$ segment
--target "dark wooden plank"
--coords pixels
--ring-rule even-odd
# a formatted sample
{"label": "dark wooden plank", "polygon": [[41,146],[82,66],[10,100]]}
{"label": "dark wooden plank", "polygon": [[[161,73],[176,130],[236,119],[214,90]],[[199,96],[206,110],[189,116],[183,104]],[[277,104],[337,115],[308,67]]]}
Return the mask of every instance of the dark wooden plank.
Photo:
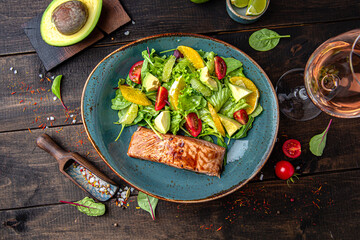
{"label": "dark wooden plank", "polygon": [[24,26],[24,31],[35,50],[37,54],[41,60],[44,67],[48,71],[70,58],[81,51],[85,49],[104,37],[104,35],[99,29],[95,28],[87,38],[76,44],[70,46],[64,47],[57,47],[49,45],[42,39],[40,31],[40,25],[42,14],[40,14],[28,22]]}
{"label": "dark wooden plank", "polygon": [[[273,181],[265,183],[250,183],[240,191],[218,200],[199,204],[179,204],[162,201],[159,202],[156,211],[156,220],[152,221],[150,215],[145,211],[137,209],[136,196],[131,197],[128,209],[124,210],[117,207],[111,202],[107,203],[107,213],[101,217],[89,217],[79,212],[72,206],[60,204],[56,205],[4,211],[0,211],[0,235],[2,239],[23,238],[41,239],[45,238],[58,239],[165,239],[322,239],[357,239],[360,210],[360,170],[309,177],[302,177],[299,183],[290,188],[283,182]],[[68,198],[62,195],[63,200],[78,200],[76,196]]]}
{"label": "dark wooden plank", "polygon": [[[59,101],[54,102],[52,93],[50,92],[51,84],[48,80],[41,81],[39,74],[45,75],[46,72],[35,54],[29,54],[24,56],[20,55],[4,57],[0,58],[1,70],[0,85],[3,89],[0,93],[0,102],[7,102],[6,107],[0,108],[0,119],[2,123],[0,126],[0,131],[9,131],[19,129],[33,128],[37,127],[42,123],[50,124],[46,119],[50,116],[54,116],[56,120],[53,124],[56,126],[71,123],[71,120],[64,123],[67,117],[62,110]],[[234,45],[246,53],[259,63],[268,75],[274,84],[279,77],[286,71],[295,67],[303,67],[310,55],[322,42],[331,37],[359,26],[360,20],[343,23],[334,23],[302,26],[298,26],[289,28],[276,28],[275,30],[282,34],[290,34],[292,37],[288,39],[283,39],[275,49],[267,52],[258,52],[249,47],[248,40],[249,36],[253,31],[238,33],[215,35],[212,36]],[[66,62],[51,72],[46,73],[49,77],[60,74],[64,75],[62,86],[62,94],[66,105],[78,113],[80,108],[80,104],[82,89],[88,75],[98,62],[111,52],[121,46],[119,45],[97,48],[90,48],[76,56],[70,61]],[[12,67],[18,70],[17,74],[9,70]],[[28,85],[33,88],[27,90]],[[34,121],[38,116],[38,122]],[[39,88],[40,93],[36,92]],[[81,120],[78,116],[77,121]],[[33,105],[36,101],[37,105]]]}
{"label": "dark wooden plank", "polygon": [[121,4],[120,4],[119,0],[104,0],[103,3],[101,16],[97,25],[99,28],[108,34],[112,33],[114,31],[131,20]]}
{"label": "dark wooden plank", "polygon": [[[121,28],[107,38],[100,42],[100,44],[112,44],[127,41],[131,41],[143,37],[161,33],[176,32],[208,33],[246,30],[255,28],[282,25],[337,21],[353,19],[359,19],[360,11],[360,2],[351,0],[338,1],[334,0],[328,1],[320,1],[312,0],[300,1],[295,4],[290,1],[271,1],[269,9],[258,22],[248,25],[243,25],[235,22],[228,16],[225,7],[225,1],[210,1],[204,4],[195,4],[190,1],[154,1],[140,0],[134,5],[132,1],[121,1],[123,6],[135,23]],[[0,35],[3,36],[0,40],[0,54],[6,54],[26,52],[32,52],[33,49],[22,31],[20,26],[33,17],[41,13],[51,1],[50,0],[44,1],[37,0],[30,3],[25,12],[23,6],[25,2],[16,0],[9,2],[4,2],[0,11],[0,15],[6,16],[0,19]],[[129,30],[129,35],[123,34]]]}
{"label": "dark wooden plank", "polygon": [[[44,132],[48,134],[65,149],[69,151],[77,152],[93,163],[116,182],[122,185],[123,181],[113,173],[100,158],[88,140],[82,125],[77,124],[70,126],[51,128],[43,130],[21,131],[0,133],[0,190],[7,194],[0,194],[0,209],[5,209],[55,203],[61,198],[68,198],[75,199],[85,194],[69,180],[59,172],[56,160],[47,153],[35,146],[35,139]],[[297,172],[305,174],[340,170],[346,170],[359,168],[359,163],[360,148],[353,147],[359,142],[360,121],[351,120],[334,119],[333,124],[328,134],[327,145],[323,157],[315,157],[308,150],[308,142],[312,135],[322,132],[327,123],[328,117],[322,115],[323,119],[315,120],[299,124],[295,127],[288,121],[281,122],[280,130],[297,139],[303,144],[303,152],[300,158],[293,161],[294,165],[302,167]],[[274,169],[276,162],[285,158],[281,150],[284,137],[280,137],[270,158],[261,171],[254,180],[264,179],[275,179]],[[278,184],[285,184],[285,181],[279,181]],[[306,132],[301,129],[308,129]]]}

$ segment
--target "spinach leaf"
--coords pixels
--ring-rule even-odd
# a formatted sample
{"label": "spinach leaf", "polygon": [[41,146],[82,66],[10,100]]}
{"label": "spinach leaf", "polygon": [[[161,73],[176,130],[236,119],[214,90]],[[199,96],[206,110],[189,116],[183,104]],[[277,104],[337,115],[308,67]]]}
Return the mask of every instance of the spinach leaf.
{"label": "spinach leaf", "polygon": [[111,108],[114,110],[121,110],[130,106],[131,104],[131,102],[127,101],[122,95],[120,89],[117,89],[115,98],[111,100],[112,103]]}
{"label": "spinach leaf", "polygon": [[225,61],[227,69],[226,71],[226,75],[231,72],[243,66],[242,62],[236,59],[232,58],[223,58],[224,62]]}
{"label": "spinach leaf", "polygon": [[94,199],[87,197],[85,197],[85,198],[79,201],[75,202],[60,201],[60,202],[68,204],[75,205],[79,211],[88,215],[89,216],[100,216],[104,214],[106,210],[105,205],[102,203],[98,203],[94,201]]}
{"label": "spinach leaf", "polygon": [[140,208],[150,213],[151,216],[154,221],[155,219],[155,209],[157,205],[158,201],[158,199],[150,196],[140,191],[139,191],[137,199],[137,202]]}
{"label": "spinach leaf", "polygon": [[265,28],[255,32],[250,36],[249,41],[249,45],[254,49],[258,51],[267,51],[272,49],[276,47],[280,40],[280,38],[290,37],[290,35],[286,35],[280,36],[279,34],[274,31]]}
{"label": "spinach leaf", "polygon": [[61,83],[62,75],[58,75],[54,80],[52,84],[52,85],[51,89],[53,94],[58,98],[60,99],[62,106],[66,109],[64,110],[68,110],[63,101],[61,97],[61,91],[60,87]]}
{"label": "spinach leaf", "polygon": [[332,121],[332,119],[331,119],[327,127],[323,133],[313,136],[309,142],[310,150],[315,156],[322,156],[324,149],[326,145],[327,134]]}

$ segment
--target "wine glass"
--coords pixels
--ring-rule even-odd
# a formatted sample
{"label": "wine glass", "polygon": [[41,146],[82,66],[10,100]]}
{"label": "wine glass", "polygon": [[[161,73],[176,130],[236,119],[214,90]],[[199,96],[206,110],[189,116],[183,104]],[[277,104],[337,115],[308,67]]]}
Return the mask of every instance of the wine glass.
{"label": "wine glass", "polygon": [[[298,68],[289,70],[280,77],[277,83],[276,88],[280,109],[283,114],[292,119],[300,121],[304,121],[312,119],[319,115],[323,111],[328,114],[336,117],[345,118],[353,118],[360,117],[360,29],[355,29],[337,36],[329,39],[319,46],[312,54],[308,60],[305,69]],[[302,81],[305,85],[299,85]]]}

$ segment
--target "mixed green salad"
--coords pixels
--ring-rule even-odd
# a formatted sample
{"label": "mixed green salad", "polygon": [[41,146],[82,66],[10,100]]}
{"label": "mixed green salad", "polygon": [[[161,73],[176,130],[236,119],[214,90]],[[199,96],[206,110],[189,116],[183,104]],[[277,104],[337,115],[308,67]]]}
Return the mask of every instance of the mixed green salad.
{"label": "mixed green salad", "polygon": [[112,102],[112,109],[118,111],[119,120],[114,123],[122,125],[118,138],[125,126],[137,125],[150,127],[161,138],[161,134],[170,133],[176,135],[181,131],[186,135],[212,142],[217,139],[216,143],[221,146],[227,147],[224,138],[233,139],[239,139],[247,136],[247,132],[252,126],[254,120],[263,110],[258,102],[259,92],[254,83],[243,74],[243,63],[236,59],[217,56],[215,52],[205,52],[201,50],[195,50],[186,46],[178,46],[177,48],[161,52],[147,49],[141,53],[143,60],[136,63],[132,66],[126,78],[120,78],[116,90],[116,95]]}

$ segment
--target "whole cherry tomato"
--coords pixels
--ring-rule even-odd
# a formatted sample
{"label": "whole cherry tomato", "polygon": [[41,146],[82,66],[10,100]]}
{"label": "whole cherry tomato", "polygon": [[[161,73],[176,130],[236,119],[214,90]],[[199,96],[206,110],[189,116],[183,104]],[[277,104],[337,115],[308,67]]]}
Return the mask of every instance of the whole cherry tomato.
{"label": "whole cherry tomato", "polygon": [[130,69],[129,74],[129,78],[134,82],[138,84],[142,83],[141,82],[141,70],[143,63],[143,61],[138,61],[140,62],[136,62]]}
{"label": "whole cherry tomato", "polygon": [[222,57],[217,56],[214,58],[215,62],[215,73],[218,79],[220,80],[224,78],[226,74],[227,68],[225,61],[221,58]]}
{"label": "whole cherry tomato", "polygon": [[155,104],[155,110],[158,111],[162,109],[166,104],[167,99],[168,101],[168,92],[166,88],[161,86],[160,86],[157,93],[157,96]]}
{"label": "whole cherry tomato", "polygon": [[248,116],[247,112],[243,109],[241,109],[237,111],[233,114],[234,119],[240,123],[240,124],[245,125],[248,121]]}
{"label": "whole cherry tomato", "polygon": [[299,141],[294,139],[290,139],[286,141],[285,142],[282,147],[282,149],[285,155],[290,158],[296,158],[300,156],[301,152],[301,145]]}
{"label": "whole cherry tomato", "polygon": [[202,129],[202,123],[200,119],[198,117],[196,113],[189,113],[186,117],[186,121],[185,125],[190,134],[194,137],[197,137],[200,133]]}
{"label": "whole cherry tomato", "polygon": [[275,173],[277,177],[283,180],[286,180],[292,177],[293,176],[295,171],[293,166],[290,162],[286,161],[280,161],[276,164],[275,169]]}

